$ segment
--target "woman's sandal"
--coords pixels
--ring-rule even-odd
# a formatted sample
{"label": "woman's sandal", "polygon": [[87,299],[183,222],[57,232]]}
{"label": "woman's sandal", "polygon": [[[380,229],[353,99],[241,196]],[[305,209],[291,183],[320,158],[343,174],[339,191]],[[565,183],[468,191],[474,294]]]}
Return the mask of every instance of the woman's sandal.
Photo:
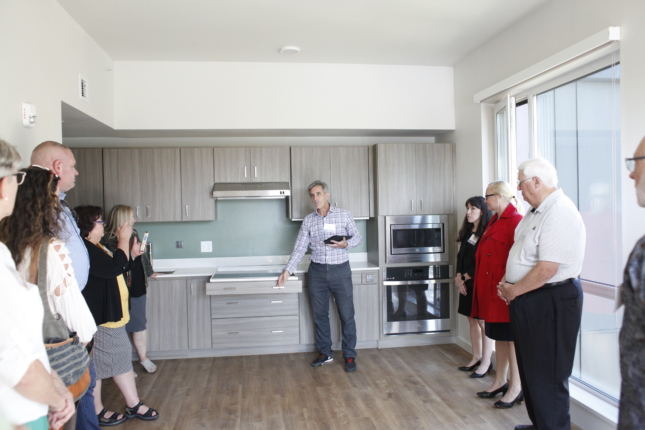
{"label": "woman's sandal", "polygon": [[[104,426],[114,426],[123,423],[126,419],[126,417],[119,413],[115,412],[108,418],[105,417],[105,415],[108,411],[104,408],[97,416],[98,422],[99,420],[99,425]],[[120,415],[123,417],[120,419],[116,418]]]}
{"label": "woman's sandal", "polygon": [[141,364],[145,369],[148,373],[153,373],[157,370],[157,366],[149,359],[147,359],[145,360],[140,362]]}
{"label": "woman's sandal", "polygon": [[[155,420],[159,418],[159,413],[155,410],[149,407],[147,412],[144,414],[139,414],[138,409],[143,405],[143,401],[140,401],[138,404],[131,408],[125,406],[125,415],[128,419],[137,418],[144,420]],[[156,413],[156,416],[151,414]]]}

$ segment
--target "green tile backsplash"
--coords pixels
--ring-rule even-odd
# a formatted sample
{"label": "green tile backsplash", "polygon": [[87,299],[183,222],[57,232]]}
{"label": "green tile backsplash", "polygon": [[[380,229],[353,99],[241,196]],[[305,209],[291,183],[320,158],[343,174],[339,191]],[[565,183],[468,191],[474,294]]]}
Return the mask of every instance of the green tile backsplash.
{"label": "green tile backsplash", "polygon": [[[193,258],[206,258],[287,255],[292,252],[301,222],[289,220],[287,216],[287,199],[268,199],[266,200],[223,200],[217,202],[217,221],[195,222],[136,223],[135,227],[142,237],[145,231],[149,231],[149,242],[153,243],[153,257],[160,259]],[[357,247],[350,250],[350,252],[366,252],[366,221],[360,220],[355,222],[364,241]],[[200,252],[200,241],[213,241],[213,252],[207,253]],[[176,241],[184,241],[184,248],[176,248]]]}

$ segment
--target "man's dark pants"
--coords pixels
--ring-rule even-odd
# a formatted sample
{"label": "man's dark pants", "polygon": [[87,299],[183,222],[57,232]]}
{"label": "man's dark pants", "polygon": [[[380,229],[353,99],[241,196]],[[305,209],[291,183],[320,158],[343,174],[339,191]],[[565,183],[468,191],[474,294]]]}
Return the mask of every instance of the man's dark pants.
{"label": "man's dark pants", "polygon": [[94,403],[94,396],[93,392],[96,385],[96,373],[93,361],[90,361],[90,369],[91,381],[88,389],[84,396],[79,400],[76,419],[76,430],[84,430],[89,429],[96,430],[100,429]]}
{"label": "man's dark pants", "polygon": [[528,415],[534,425],[541,430],[570,430],[568,379],[571,375],[575,354],[576,344],[581,320],[583,297],[580,281],[576,280],[553,286],[546,285],[516,298],[510,303],[510,314],[523,392],[525,397]]}
{"label": "man's dark pants", "polygon": [[353,288],[351,277],[351,270],[348,262],[332,265],[319,264],[312,262],[309,267],[308,274],[308,283],[309,295],[313,311],[316,333],[316,344],[320,353],[331,357],[333,353],[329,319],[329,304],[330,294],[333,294],[336,304],[341,323],[342,333],[342,349],[344,358],[356,357],[356,327],[354,317]]}

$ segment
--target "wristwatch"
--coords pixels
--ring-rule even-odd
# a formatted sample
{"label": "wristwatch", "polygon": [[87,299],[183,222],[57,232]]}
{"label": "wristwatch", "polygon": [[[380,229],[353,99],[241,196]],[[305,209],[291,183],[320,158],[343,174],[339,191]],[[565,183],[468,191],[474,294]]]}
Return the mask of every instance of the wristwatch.
{"label": "wristwatch", "polygon": [[462,274],[461,277],[462,281],[466,282],[465,281],[467,280],[465,276],[465,275]]}

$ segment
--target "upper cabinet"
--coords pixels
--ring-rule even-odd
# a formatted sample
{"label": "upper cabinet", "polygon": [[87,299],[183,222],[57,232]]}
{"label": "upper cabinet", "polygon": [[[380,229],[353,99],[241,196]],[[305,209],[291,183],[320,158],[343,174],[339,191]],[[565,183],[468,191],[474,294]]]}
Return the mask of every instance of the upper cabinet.
{"label": "upper cabinet", "polygon": [[76,169],[79,173],[76,179],[75,187],[67,192],[65,200],[73,207],[80,205],[92,205],[102,207],[104,203],[103,188],[103,154],[101,148],[73,148],[72,151],[76,160]]}
{"label": "upper cabinet", "polygon": [[[195,220],[215,220],[213,199],[209,198],[213,180],[213,158],[211,149],[150,148],[152,149],[103,149],[103,171],[105,210],[107,216],[114,205],[121,204],[133,207],[135,220],[139,222],[149,222]],[[186,157],[183,163],[186,166],[182,170],[182,156]]]}
{"label": "upper cabinet", "polygon": [[257,148],[214,148],[215,183],[266,182],[289,182],[290,174],[290,166],[289,147],[268,148],[259,147]]}
{"label": "upper cabinet", "polygon": [[454,186],[453,153],[452,144],[377,144],[376,149],[377,167],[376,171],[377,189],[377,215],[449,214],[453,214],[454,210]]}
{"label": "upper cabinet", "polygon": [[354,218],[369,218],[369,174],[368,147],[362,146],[355,147],[291,147],[291,219],[300,220],[313,211],[313,207],[306,188],[315,180],[321,180],[330,186],[330,203],[349,210]]}
{"label": "upper cabinet", "polygon": [[182,220],[187,221],[207,221],[216,219],[214,200],[211,193],[214,181],[214,167],[213,148],[181,148],[181,190]]}

